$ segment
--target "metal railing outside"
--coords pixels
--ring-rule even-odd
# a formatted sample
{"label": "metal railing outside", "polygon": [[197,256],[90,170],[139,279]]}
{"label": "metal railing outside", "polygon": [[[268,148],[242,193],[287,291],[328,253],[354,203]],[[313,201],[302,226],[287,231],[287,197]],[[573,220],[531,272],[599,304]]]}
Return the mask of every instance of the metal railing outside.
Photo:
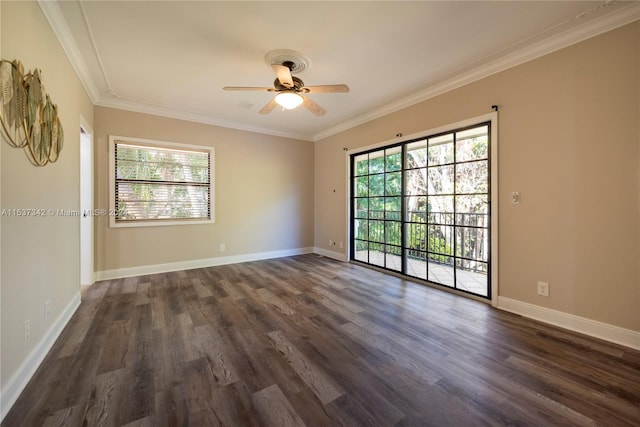
{"label": "metal railing outside", "polygon": [[[457,262],[456,268],[474,272],[486,274],[488,266],[489,236],[488,230],[489,216],[485,213],[462,213],[442,212],[407,211],[405,245],[407,257],[418,261],[429,262],[452,266]],[[384,242],[396,246],[402,246],[401,226],[387,226],[381,221],[379,225],[369,225],[368,235],[370,241]],[[377,211],[368,211],[368,220],[384,220],[398,222],[402,220],[402,211]]]}

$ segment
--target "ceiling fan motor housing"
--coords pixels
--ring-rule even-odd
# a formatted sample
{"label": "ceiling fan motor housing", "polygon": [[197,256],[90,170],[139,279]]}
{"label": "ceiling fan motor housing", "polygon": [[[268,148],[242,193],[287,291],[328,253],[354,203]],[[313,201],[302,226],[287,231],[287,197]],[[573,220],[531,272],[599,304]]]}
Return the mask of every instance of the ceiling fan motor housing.
{"label": "ceiling fan motor housing", "polygon": [[290,90],[295,90],[296,92],[300,92],[307,93],[308,91],[309,90],[304,90],[304,82],[299,78],[295,76],[292,76],[293,84],[293,88],[288,88],[284,86],[280,83],[279,79],[277,77],[274,81],[274,88],[279,91]]}
{"label": "ceiling fan motor housing", "polygon": [[271,65],[282,65],[287,67],[293,73],[300,73],[311,66],[309,59],[299,52],[286,49],[280,49],[269,52],[265,55],[265,61],[271,68]]}

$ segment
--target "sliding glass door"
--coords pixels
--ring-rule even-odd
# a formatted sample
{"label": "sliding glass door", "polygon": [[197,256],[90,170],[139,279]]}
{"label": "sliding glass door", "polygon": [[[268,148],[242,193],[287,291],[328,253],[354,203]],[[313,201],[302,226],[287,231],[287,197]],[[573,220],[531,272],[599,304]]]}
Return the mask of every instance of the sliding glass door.
{"label": "sliding glass door", "polygon": [[351,259],[480,296],[490,298],[490,156],[490,123],[473,126],[352,155],[351,160],[352,187],[351,248]]}
{"label": "sliding glass door", "polygon": [[354,209],[353,228],[355,236],[353,259],[396,271],[402,271],[402,146],[396,146],[371,152],[354,157],[355,164],[354,191]]}

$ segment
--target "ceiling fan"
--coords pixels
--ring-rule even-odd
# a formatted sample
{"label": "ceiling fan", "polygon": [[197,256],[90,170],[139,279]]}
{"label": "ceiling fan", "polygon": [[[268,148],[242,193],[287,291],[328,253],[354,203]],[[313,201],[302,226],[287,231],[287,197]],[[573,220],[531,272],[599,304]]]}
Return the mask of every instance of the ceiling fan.
{"label": "ceiling fan", "polygon": [[234,91],[264,91],[277,93],[278,94],[259,111],[260,114],[267,114],[274,110],[278,105],[285,109],[293,109],[301,105],[316,115],[321,116],[325,114],[326,110],[303,94],[316,93],[342,93],[349,92],[349,87],[344,84],[309,86],[305,86],[303,81],[299,78],[292,75],[294,69],[296,64],[292,61],[285,61],[281,64],[273,64],[271,65],[277,77],[274,82],[274,88],[262,87],[224,87],[223,90]]}

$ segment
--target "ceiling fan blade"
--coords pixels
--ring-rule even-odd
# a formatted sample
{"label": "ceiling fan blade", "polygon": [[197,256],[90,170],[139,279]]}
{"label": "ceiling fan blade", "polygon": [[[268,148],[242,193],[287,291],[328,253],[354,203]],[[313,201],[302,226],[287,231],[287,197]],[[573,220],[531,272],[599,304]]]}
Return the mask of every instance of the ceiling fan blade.
{"label": "ceiling fan blade", "polygon": [[274,98],[266,104],[259,112],[259,114],[267,114],[274,110],[278,105],[275,100],[275,98]]}
{"label": "ceiling fan blade", "polygon": [[303,100],[302,106],[303,106],[307,109],[313,113],[318,116],[323,116],[326,112],[326,110],[316,103],[309,98],[304,96],[302,96]]}
{"label": "ceiling fan blade", "polygon": [[271,91],[275,90],[273,88],[263,87],[223,87],[223,90],[230,91]]}
{"label": "ceiling fan blade", "polygon": [[307,93],[345,93],[350,91],[349,87],[344,84],[339,84],[335,85],[329,85],[307,86],[302,89]]}
{"label": "ceiling fan blade", "polygon": [[273,64],[272,67],[277,76],[278,79],[281,85],[287,88],[291,88],[294,86],[292,77],[290,69],[286,66],[282,65]]}

